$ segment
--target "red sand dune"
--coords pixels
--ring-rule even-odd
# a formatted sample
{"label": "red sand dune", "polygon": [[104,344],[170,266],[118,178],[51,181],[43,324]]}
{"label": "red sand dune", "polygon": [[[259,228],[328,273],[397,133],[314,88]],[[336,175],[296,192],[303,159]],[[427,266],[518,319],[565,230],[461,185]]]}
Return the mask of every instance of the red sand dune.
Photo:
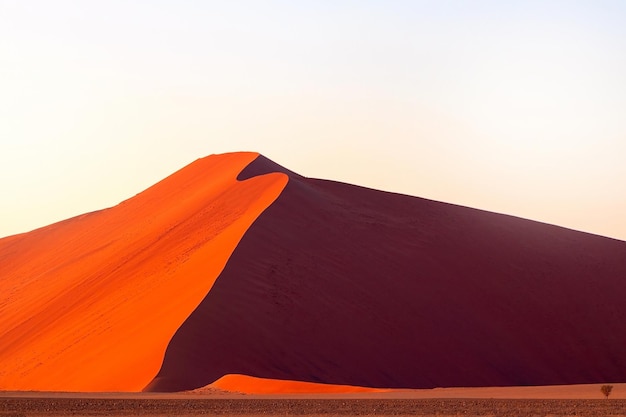
{"label": "red sand dune", "polygon": [[207,294],[243,234],[263,210],[274,201],[286,184],[287,176],[278,173],[239,182],[235,176],[259,154],[242,153],[207,157],[193,163],[142,193],[112,208],[80,216],[27,233],[0,239],[0,390],[139,391],[146,386],[159,370],[166,347],[175,331]]}
{"label": "red sand dune", "polygon": [[175,391],[199,388],[213,383],[252,392],[265,389],[296,390],[320,385],[386,388],[410,388],[573,384],[626,381],[626,243],[514,217],[328,181],[303,178],[252,152],[213,156],[199,160],[138,195],[113,208],[91,213],[21,235],[0,239],[0,390]]}
{"label": "red sand dune", "polygon": [[410,388],[573,384],[626,381],[626,243],[523,219],[329,181],[301,178],[260,156],[239,177],[248,178],[268,172],[285,172],[291,179],[277,200],[261,215],[244,236],[209,294],[178,330],[169,345],[159,374],[146,390],[183,390],[204,386],[230,373],[264,378],[383,388]]}

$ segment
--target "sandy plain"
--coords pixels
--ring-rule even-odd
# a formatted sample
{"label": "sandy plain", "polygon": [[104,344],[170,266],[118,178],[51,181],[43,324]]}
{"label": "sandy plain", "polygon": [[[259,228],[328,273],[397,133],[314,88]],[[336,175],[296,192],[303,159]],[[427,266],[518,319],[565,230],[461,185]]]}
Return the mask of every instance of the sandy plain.
{"label": "sandy plain", "polygon": [[56,416],[185,416],[208,415],[247,416],[434,416],[442,417],[455,416],[525,417],[536,416],[603,416],[626,417],[626,384],[614,384],[613,392],[608,400],[604,399],[597,384],[585,385],[538,387],[450,388],[427,390],[392,390],[370,393],[355,392],[349,393],[248,394],[228,392],[212,388],[182,393],[94,393],[0,392],[0,416],[26,416],[33,417]]}

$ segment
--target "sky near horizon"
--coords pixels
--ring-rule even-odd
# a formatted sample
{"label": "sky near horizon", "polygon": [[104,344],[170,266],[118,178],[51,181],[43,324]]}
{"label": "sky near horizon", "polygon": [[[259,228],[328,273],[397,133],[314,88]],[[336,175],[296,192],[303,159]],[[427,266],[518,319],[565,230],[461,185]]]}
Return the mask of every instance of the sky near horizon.
{"label": "sky near horizon", "polygon": [[27,231],[89,211],[110,207],[134,195],[196,159],[210,154],[243,150],[256,151],[305,176],[331,179],[523,217],[626,240],[626,63],[626,1],[384,1],[380,0],[292,1],[56,1],[0,0],[0,237]]}

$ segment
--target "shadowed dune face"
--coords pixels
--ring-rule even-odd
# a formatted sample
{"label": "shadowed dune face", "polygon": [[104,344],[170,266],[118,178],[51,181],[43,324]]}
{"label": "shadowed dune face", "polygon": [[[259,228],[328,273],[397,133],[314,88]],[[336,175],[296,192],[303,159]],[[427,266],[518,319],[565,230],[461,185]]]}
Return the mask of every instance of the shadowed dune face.
{"label": "shadowed dune face", "polygon": [[198,160],[147,190],[113,208],[87,214],[23,234],[0,239],[0,390],[124,391],[141,391],[159,371],[167,344],[176,330],[206,295],[242,236],[259,214],[275,200],[287,183],[287,176],[279,173],[260,176],[244,181],[235,179],[241,170],[259,155],[254,153],[238,153],[213,156]]}
{"label": "shadowed dune face", "polygon": [[185,390],[204,386],[228,374],[241,374],[264,378],[371,387],[409,387],[413,388],[571,384],[626,381],[626,282],[626,243],[517,218],[328,181],[307,179],[292,174],[260,156],[241,174],[240,178],[278,171],[292,176],[282,193],[248,230],[207,296],[178,330],[169,344],[160,373],[146,389],[157,391]]}

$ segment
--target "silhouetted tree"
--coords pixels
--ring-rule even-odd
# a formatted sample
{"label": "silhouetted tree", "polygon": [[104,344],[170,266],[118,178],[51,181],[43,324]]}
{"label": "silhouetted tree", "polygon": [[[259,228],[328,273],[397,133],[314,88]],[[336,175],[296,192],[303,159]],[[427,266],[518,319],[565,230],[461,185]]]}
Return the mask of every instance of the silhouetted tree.
{"label": "silhouetted tree", "polygon": [[608,398],[613,388],[613,386],[611,385],[604,385],[602,386],[601,387],[601,391],[605,396],[608,400]]}

